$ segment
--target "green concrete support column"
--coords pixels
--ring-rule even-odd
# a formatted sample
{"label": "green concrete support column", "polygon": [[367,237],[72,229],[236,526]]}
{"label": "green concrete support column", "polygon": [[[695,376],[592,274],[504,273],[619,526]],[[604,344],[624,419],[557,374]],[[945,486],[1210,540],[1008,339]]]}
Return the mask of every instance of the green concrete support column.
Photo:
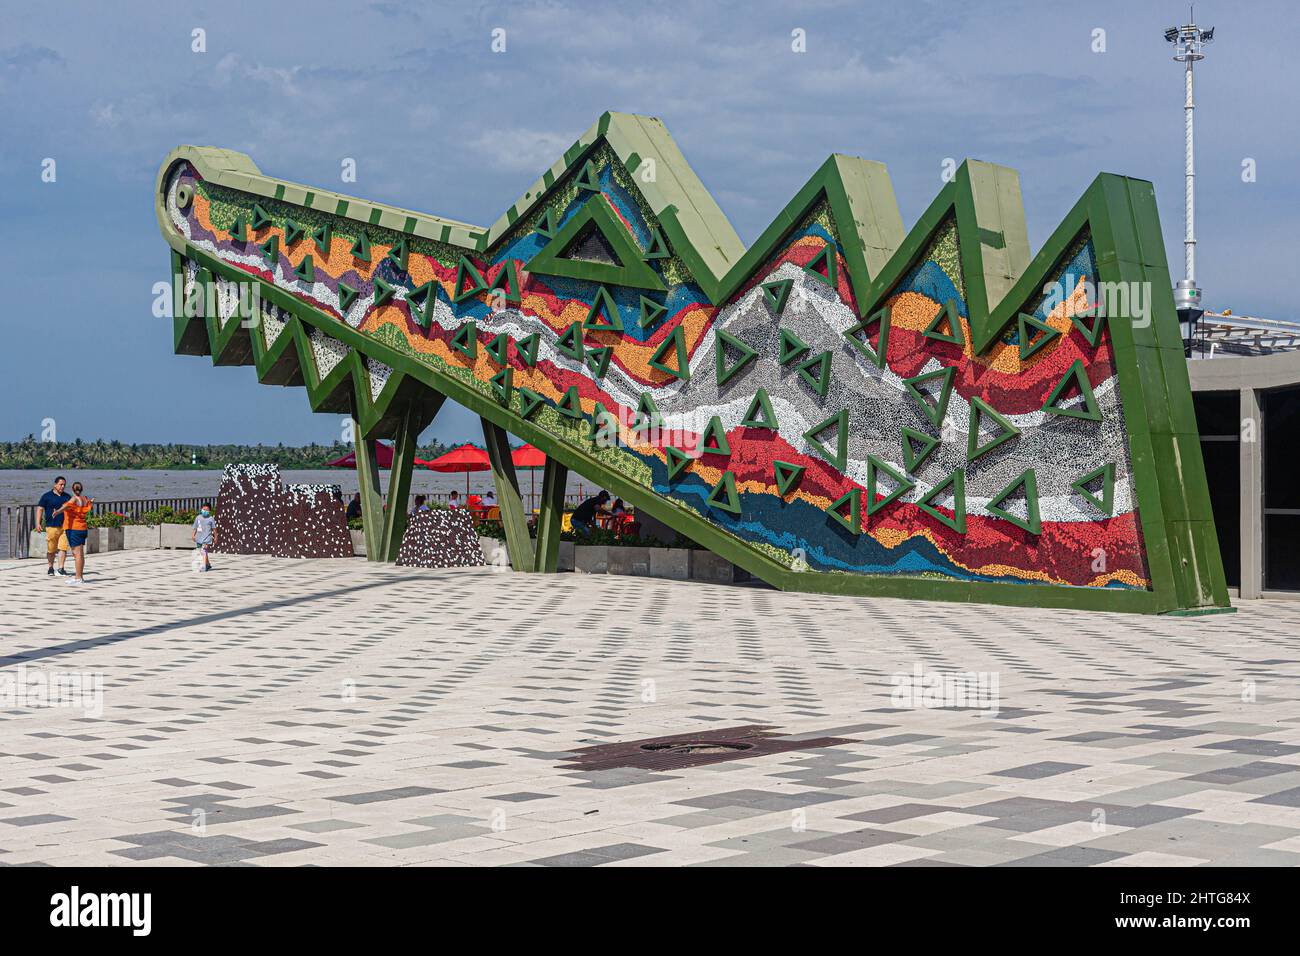
{"label": "green concrete support column", "polygon": [[377,440],[365,438],[354,413],[352,421],[354,440],[354,450],[361,501],[363,526],[367,560],[379,562],[382,549],[383,533],[383,501],[376,447]]}
{"label": "green concrete support column", "polygon": [[484,418],[482,424],[485,442],[492,468],[496,491],[496,495],[506,536],[507,551],[514,569],[524,571],[531,569],[534,563],[533,549],[507,434],[504,429]]}
{"label": "green concrete support column", "polygon": [[390,562],[396,561],[407,522],[407,503],[409,496],[414,459],[419,436],[428,423],[415,404],[411,402],[403,411],[395,439],[386,508],[383,521],[383,540],[379,560]]}
{"label": "green concrete support column", "polygon": [[537,538],[534,571],[546,573],[556,573],[558,565],[558,557],[564,507],[564,499],[567,482],[568,468],[548,456],[544,469],[542,492],[537,527]]}
{"label": "green concrete support column", "polygon": [[[406,525],[406,509],[418,437],[434,419],[444,400],[440,393],[420,395],[393,405],[392,414],[366,433],[359,422],[355,402],[352,411],[353,432],[367,559],[371,561],[391,562],[396,560]],[[378,439],[391,436],[394,440],[394,453],[386,499],[383,492],[377,455]],[[385,500],[396,505],[386,509]]]}

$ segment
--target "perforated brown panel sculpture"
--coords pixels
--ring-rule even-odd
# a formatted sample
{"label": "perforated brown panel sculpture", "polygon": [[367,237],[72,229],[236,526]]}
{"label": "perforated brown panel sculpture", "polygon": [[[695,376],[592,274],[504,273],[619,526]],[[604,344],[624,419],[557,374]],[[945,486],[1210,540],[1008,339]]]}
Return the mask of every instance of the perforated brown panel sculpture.
{"label": "perforated brown panel sculpture", "polygon": [[437,568],[447,567],[480,566],[486,564],[480,547],[476,530],[468,512],[463,510],[431,510],[415,512],[409,517],[397,561],[397,565]]}

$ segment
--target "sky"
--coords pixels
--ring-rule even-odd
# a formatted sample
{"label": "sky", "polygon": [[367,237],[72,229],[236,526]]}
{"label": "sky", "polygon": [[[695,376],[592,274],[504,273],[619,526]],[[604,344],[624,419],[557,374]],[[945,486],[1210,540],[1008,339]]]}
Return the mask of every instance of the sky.
{"label": "sky", "polygon": [[[154,284],[168,279],[168,248],[159,234],[151,197],[159,164],[176,144],[216,145],[247,152],[265,174],[481,225],[491,224],[606,109],[659,116],[746,243],[753,241],[832,151],[886,162],[907,228],[939,191],[944,160],[981,159],[1019,170],[1031,245],[1035,251],[1100,171],[1154,182],[1173,279],[1181,278],[1183,225],[1183,76],[1161,34],[1189,12],[1181,2],[961,2],[580,2],[576,0],[511,0],[507,3],[377,2],[24,2],[0,1],[0,275],[11,304],[0,317],[0,440],[18,440],[53,420],[60,440],[105,438],[133,442],[331,442],[342,436],[339,416],[311,414],[303,390],[258,385],[252,368],[213,368],[208,359],[172,355],[170,320],[153,317]],[[1291,63],[1300,3],[1199,2],[1196,21],[1217,31],[1196,76],[1198,275],[1209,308],[1296,321],[1297,93]],[[424,438],[482,441],[476,418],[449,402]],[[341,183],[342,163],[355,159],[357,182]],[[195,29],[205,30],[205,52],[193,50]],[[495,30],[504,30],[505,52],[492,51]],[[1253,161],[1255,181],[1242,181],[1245,161]],[[51,158],[56,179],[42,181]]]}

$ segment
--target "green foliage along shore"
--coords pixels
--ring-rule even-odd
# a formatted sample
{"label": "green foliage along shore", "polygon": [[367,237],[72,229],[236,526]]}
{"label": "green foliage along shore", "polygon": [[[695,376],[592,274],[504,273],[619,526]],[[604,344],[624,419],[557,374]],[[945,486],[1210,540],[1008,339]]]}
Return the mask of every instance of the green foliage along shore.
{"label": "green foliage along shore", "polygon": [[[31,435],[19,442],[0,442],[0,469],[112,469],[127,470],[150,469],[189,470],[219,469],[229,462],[275,463],[283,469],[305,470],[318,468],[352,451],[352,446],[336,443],[330,445],[312,444],[303,446],[227,444],[198,445],[180,444],[129,444],[114,440],[59,442],[38,441]],[[436,443],[417,450],[417,457],[428,459],[445,453],[448,449]]]}

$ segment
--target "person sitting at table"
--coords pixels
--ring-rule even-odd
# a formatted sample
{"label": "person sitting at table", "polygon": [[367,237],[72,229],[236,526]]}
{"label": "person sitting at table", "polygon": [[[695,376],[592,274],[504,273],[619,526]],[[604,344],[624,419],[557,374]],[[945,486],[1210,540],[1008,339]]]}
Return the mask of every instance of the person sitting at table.
{"label": "person sitting at table", "polygon": [[614,499],[609,512],[616,518],[619,518],[624,516],[628,513],[622,498]]}
{"label": "person sitting at table", "polygon": [[460,509],[462,505],[457,491],[453,490],[450,493],[448,501],[448,507],[453,510]]}
{"label": "person sitting at table", "polygon": [[587,499],[580,503],[571,516],[571,526],[576,534],[589,537],[595,525],[597,511],[611,498],[607,491],[602,490],[598,494]]}
{"label": "person sitting at table", "polygon": [[413,514],[420,512],[429,510],[429,509],[426,503],[426,496],[422,494],[415,496],[414,503],[414,507],[410,513]]}

